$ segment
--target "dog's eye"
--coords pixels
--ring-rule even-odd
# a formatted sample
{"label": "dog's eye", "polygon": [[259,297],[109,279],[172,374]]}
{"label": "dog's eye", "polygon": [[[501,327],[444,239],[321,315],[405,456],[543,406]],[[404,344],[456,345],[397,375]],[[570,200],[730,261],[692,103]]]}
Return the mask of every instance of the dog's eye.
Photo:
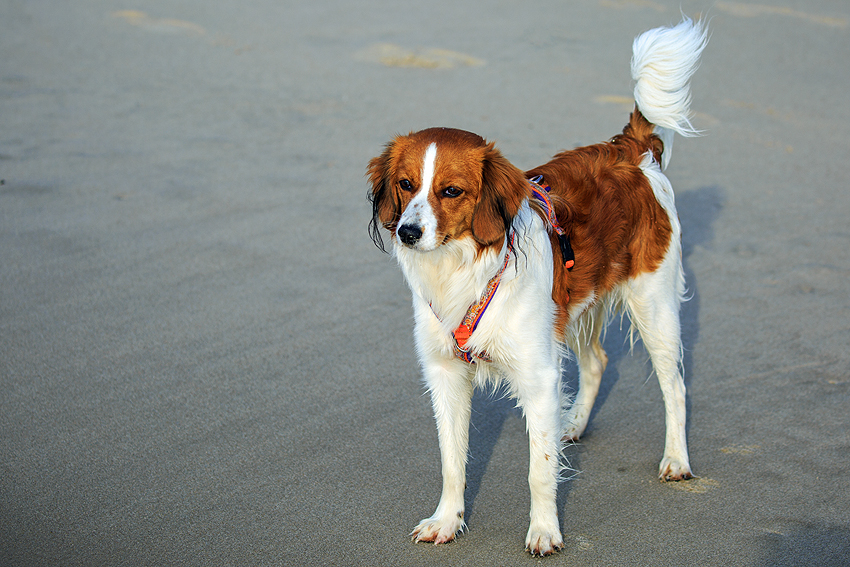
{"label": "dog's eye", "polygon": [[442,191],[443,196],[451,198],[455,198],[460,196],[464,192],[458,188],[453,186],[449,186]]}
{"label": "dog's eye", "polygon": [[405,179],[401,179],[403,180],[399,181],[399,185],[401,189],[408,192],[413,191],[413,186],[412,184],[409,180]]}

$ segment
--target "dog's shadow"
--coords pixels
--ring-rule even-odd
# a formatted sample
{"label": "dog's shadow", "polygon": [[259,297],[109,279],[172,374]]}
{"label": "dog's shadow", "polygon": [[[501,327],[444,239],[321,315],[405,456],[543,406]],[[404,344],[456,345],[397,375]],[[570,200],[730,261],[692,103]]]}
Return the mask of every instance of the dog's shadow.
{"label": "dog's shadow", "polygon": [[[714,239],[713,225],[723,207],[726,195],[720,187],[708,186],[676,194],[676,204],[682,226],[682,252],[688,299],[682,306],[680,313],[684,354],[683,365],[686,386],[690,384],[692,363],[691,353],[699,338],[699,324],[700,302],[699,283],[689,265],[689,259],[696,246],[709,246]],[[507,418],[512,414],[520,417],[520,412],[515,407],[515,401],[498,393],[477,391],[473,398],[469,445],[470,458],[467,470],[467,488],[465,494],[465,518],[468,522],[474,513],[474,506],[482,481]],[[628,322],[621,326],[618,317],[609,323],[604,344],[609,360],[585,433],[592,432],[594,418],[605,404],[609,395],[619,379],[619,361],[625,356],[631,356],[627,342]],[[567,500],[571,486],[570,477],[580,470],[581,445],[568,444],[563,454],[569,467],[563,475],[566,480],[559,485],[557,503],[562,531]],[[568,359],[564,366],[564,386],[569,395],[575,394],[578,385],[577,370],[574,361]],[[691,403],[689,395],[686,400],[688,415],[690,415]]]}

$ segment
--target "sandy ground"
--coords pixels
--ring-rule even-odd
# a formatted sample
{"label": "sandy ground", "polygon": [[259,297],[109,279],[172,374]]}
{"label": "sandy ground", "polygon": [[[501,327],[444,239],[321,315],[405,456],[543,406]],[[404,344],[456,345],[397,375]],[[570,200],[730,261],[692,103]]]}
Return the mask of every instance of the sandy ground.
{"label": "sandy ground", "polygon": [[0,561],[5,565],[523,565],[537,563],[522,550],[528,515],[527,444],[523,421],[509,401],[484,394],[475,396],[467,502],[468,532],[448,546],[412,544],[406,534],[436,506],[440,484],[436,433],[413,353],[409,294],[395,264],[368,239],[365,165],[393,134],[438,125],[466,128],[493,140],[522,169],[542,163],[558,150],[607,139],[623,128],[631,103],[628,67],[632,37],[644,30],[702,12],[711,16],[712,39],[693,83],[695,123],[707,136],[677,140],[669,175],[677,192],[690,299],[683,312],[693,482],[662,484],[655,477],[664,435],[661,395],[640,345],[630,355],[620,326],[612,326],[605,343],[611,359],[588,433],[567,455],[577,474],[560,488],[558,504],[566,546],[548,565],[843,565],[850,561],[850,192],[850,104],[850,9],[845,1],[765,0],[766,4],[653,0],[466,2],[87,1],[7,0],[0,3]]}

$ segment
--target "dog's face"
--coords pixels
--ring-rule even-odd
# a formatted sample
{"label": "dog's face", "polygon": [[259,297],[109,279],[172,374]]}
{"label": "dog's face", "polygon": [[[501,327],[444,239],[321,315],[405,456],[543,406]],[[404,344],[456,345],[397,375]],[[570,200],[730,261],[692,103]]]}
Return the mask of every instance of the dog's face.
{"label": "dog's face", "polygon": [[372,190],[371,198],[373,205],[372,235],[378,245],[383,247],[378,230],[379,224],[390,231],[396,243],[422,252],[431,251],[452,240],[470,237],[485,246],[499,242],[505,234],[528,191],[522,172],[510,164],[493,146],[475,134],[455,129],[434,128],[394,138],[383,154],[371,160],[368,169]]}

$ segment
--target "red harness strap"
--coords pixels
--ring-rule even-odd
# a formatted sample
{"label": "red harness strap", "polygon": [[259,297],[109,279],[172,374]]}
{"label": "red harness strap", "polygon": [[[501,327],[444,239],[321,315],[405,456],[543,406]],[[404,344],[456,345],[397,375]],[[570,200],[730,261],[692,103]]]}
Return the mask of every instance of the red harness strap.
{"label": "red harness strap", "polygon": [[455,356],[469,363],[475,363],[475,357],[487,362],[492,361],[485,350],[474,354],[470,352],[470,348],[466,346],[469,338],[474,331],[499,286],[502,275],[510,260],[510,253],[514,240],[514,235],[512,232],[510,243],[502,266],[495,276],[489,280],[481,297],[477,302],[471,305],[458,328],[453,332]]}

